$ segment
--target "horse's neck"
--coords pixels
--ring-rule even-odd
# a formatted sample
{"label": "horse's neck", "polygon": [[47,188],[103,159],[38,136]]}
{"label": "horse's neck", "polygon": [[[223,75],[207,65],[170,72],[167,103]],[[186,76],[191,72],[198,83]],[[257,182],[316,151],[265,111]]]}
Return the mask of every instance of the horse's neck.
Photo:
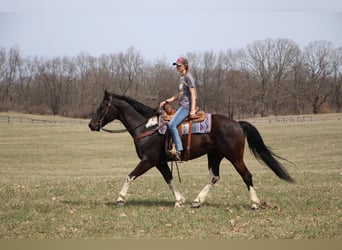
{"label": "horse's neck", "polygon": [[133,108],[126,104],[128,106],[123,107],[120,111],[120,120],[129,132],[131,135],[135,135],[141,126],[147,119],[139,113]]}

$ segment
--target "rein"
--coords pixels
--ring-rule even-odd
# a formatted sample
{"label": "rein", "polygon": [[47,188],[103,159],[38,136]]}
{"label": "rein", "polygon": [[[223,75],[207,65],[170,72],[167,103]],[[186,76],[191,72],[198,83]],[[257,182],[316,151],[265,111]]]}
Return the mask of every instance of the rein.
{"label": "rein", "polygon": [[[145,120],[133,128],[129,129],[121,129],[117,130],[105,129],[104,127],[100,126],[102,131],[109,133],[122,133],[131,131],[137,128],[146,123],[149,119],[147,119]],[[155,128],[156,129],[149,130],[145,132],[139,134],[134,137],[135,142],[136,141],[140,139],[148,136],[153,134],[154,133],[159,129],[167,124],[168,123],[162,123],[162,124]],[[102,125],[102,122],[105,116],[108,112],[112,104],[112,96],[110,96],[110,99],[103,114],[102,118],[100,121],[100,125]]]}
{"label": "rein", "polygon": [[[144,120],[144,121],[133,128],[129,129],[122,129],[116,130],[106,129],[103,127],[101,127],[102,130],[109,133],[121,133],[131,131],[139,127],[144,124],[149,120],[148,119]],[[150,132],[148,131],[144,133],[141,134],[143,134]],[[150,130],[151,131],[153,131],[153,133],[156,131]],[[145,137],[144,135],[143,137]]]}
{"label": "rein", "polygon": [[102,130],[109,133],[122,133],[128,131],[127,129],[123,129],[117,130],[106,129],[102,127],[101,126],[101,130]]}

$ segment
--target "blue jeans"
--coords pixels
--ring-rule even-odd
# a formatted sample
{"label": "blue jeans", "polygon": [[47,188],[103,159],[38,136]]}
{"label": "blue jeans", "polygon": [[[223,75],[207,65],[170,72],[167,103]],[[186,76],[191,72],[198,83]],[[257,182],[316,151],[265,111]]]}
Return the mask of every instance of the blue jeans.
{"label": "blue jeans", "polygon": [[174,115],[168,124],[169,129],[177,151],[182,151],[183,149],[182,143],[177,130],[177,126],[186,118],[188,117],[190,112],[189,109],[183,107],[179,107]]}

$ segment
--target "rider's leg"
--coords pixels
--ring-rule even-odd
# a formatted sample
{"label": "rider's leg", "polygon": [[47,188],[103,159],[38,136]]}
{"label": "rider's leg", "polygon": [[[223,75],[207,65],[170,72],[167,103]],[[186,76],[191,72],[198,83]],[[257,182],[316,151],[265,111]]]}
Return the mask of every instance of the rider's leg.
{"label": "rider's leg", "polygon": [[177,130],[177,126],[189,115],[189,109],[182,107],[180,107],[176,112],[168,124],[172,138],[175,144],[176,150],[178,152],[182,151],[183,149],[182,143]]}

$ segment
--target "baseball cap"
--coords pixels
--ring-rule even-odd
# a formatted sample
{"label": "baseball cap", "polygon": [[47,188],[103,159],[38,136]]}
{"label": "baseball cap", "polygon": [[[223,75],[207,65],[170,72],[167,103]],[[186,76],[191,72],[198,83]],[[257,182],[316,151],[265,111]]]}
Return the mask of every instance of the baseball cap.
{"label": "baseball cap", "polygon": [[177,59],[176,62],[173,63],[173,65],[187,65],[188,64],[188,60],[182,57],[181,57]]}

